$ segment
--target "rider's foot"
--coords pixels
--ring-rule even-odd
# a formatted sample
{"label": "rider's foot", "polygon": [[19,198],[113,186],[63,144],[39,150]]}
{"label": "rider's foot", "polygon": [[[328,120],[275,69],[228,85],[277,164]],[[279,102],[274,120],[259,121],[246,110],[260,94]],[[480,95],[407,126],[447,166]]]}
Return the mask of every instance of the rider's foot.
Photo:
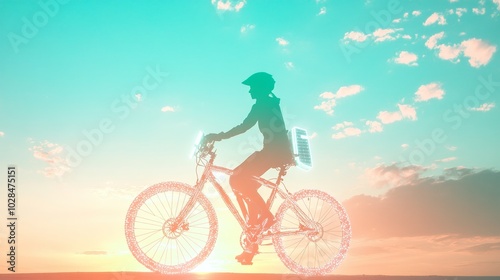
{"label": "rider's foot", "polygon": [[258,245],[254,243],[248,243],[248,244],[245,249],[241,254],[236,256],[235,259],[243,265],[249,265],[253,264],[252,261],[254,255],[258,253]]}
{"label": "rider's foot", "polygon": [[243,265],[252,265],[253,263],[252,261],[254,254],[244,251],[239,255],[234,258]]}

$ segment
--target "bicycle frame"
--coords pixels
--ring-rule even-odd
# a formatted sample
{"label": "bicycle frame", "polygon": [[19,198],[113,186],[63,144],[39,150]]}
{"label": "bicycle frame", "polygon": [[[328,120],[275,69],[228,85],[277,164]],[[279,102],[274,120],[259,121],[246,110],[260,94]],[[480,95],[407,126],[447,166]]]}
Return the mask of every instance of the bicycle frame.
{"label": "bicycle frame", "polygon": [[[217,181],[214,174],[217,172],[225,174],[229,176],[233,174],[233,170],[213,164],[216,154],[210,149],[207,153],[210,157],[210,159],[205,166],[205,168],[201,178],[194,187],[196,191],[195,192],[179,215],[176,219],[176,225],[182,224],[182,222],[186,216],[191,210],[198,196],[203,190],[205,184],[208,180],[213,185],[230,211],[238,222],[243,230],[246,231],[247,225],[244,218],[247,214],[241,198],[236,198],[241,207],[242,215],[239,212],[229,196],[223,188]],[[271,193],[266,203],[268,208],[270,210],[277,195],[287,202],[292,203],[294,211],[298,217],[304,224],[309,226],[313,223],[309,217],[300,208],[293,200],[289,194],[279,188],[283,177],[286,173],[285,167],[281,167],[278,177],[275,183],[257,176],[253,176],[252,179],[259,183],[260,185],[271,189]],[[272,234],[286,235],[300,233],[295,231],[293,232],[281,232]],[[313,228],[308,227],[304,227],[304,232],[313,230]]]}

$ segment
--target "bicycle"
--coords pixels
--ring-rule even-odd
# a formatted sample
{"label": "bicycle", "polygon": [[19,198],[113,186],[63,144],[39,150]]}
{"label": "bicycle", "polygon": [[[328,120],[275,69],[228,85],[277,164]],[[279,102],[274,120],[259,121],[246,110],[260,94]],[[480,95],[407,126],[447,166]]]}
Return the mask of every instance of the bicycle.
{"label": "bicycle", "polygon": [[230,197],[217,181],[214,173],[232,174],[232,169],[214,165],[216,154],[213,142],[196,144],[197,169],[200,165],[205,168],[201,177],[193,187],[179,182],[164,182],[153,185],[143,191],[135,198],[127,212],[125,227],[127,243],[134,257],[142,264],[151,270],[165,274],[186,273],[205,260],[214,248],[218,233],[218,222],[213,206],[202,192],[206,181],[211,183],[241,227],[240,245],[243,249],[252,244],[261,245],[264,240],[271,240],[280,259],[293,272],[305,275],[322,275],[335,269],[343,259],[348,249],[351,235],[350,223],[345,210],[332,196],[320,190],[301,190],[294,194],[289,193],[283,183],[283,178],[291,164],[279,167],[279,174],[275,183],[257,176],[252,178],[263,186],[271,189],[271,193],[266,204],[270,210],[277,195],[283,200],[275,215],[276,223],[264,233],[262,229],[257,230],[246,225],[247,212],[242,199],[237,196],[237,201],[240,206],[240,212],[235,206]]}

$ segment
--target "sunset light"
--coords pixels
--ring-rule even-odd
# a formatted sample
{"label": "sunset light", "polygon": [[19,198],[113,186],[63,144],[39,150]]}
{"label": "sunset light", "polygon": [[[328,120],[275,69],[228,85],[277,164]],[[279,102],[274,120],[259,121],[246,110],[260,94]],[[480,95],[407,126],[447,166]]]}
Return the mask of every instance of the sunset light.
{"label": "sunset light", "polygon": [[500,275],[500,0],[303,0],[204,0],[198,1],[0,0],[0,220],[1,279],[45,279],[38,273],[77,273],[76,279],[137,280],[174,275],[186,275],[207,280],[234,274],[259,280],[304,280],[307,276],[357,279],[374,276],[443,276],[437,280]]}

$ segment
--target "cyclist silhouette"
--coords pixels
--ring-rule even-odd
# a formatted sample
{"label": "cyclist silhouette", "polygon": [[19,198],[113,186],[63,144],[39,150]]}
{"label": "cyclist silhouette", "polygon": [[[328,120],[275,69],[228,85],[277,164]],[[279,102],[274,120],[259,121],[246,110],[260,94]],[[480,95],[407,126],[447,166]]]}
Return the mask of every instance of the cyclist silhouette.
{"label": "cyclist silhouette", "polygon": [[[234,193],[245,201],[248,209],[248,217],[247,224],[251,227],[265,231],[269,229],[275,222],[273,214],[268,210],[265,202],[258,192],[259,185],[258,182],[251,180],[252,176],[261,176],[271,168],[277,168],[293,162],[293,156],[285,125],[280,107],[280,99],[275,96],[272,91],[276,82],[270,74],[263,72],[257,72],[241,83],[250,86],[250,90],[251,98],[256,100],[248,115],[241,124],[236,126],[228,131],[215,134],[209,134],[205,136],[205,141],[218,141],[230,138],[245,132],[251,128],[257,123],[260,131],[264,137],[262,150],[253,153],[237,167],[234,170],[229,181]],[[243,253],[237,256],[236,259],[243,264],[250,264],[253,257],[257,252],[257,244],[250,248],[246,248]]]}

